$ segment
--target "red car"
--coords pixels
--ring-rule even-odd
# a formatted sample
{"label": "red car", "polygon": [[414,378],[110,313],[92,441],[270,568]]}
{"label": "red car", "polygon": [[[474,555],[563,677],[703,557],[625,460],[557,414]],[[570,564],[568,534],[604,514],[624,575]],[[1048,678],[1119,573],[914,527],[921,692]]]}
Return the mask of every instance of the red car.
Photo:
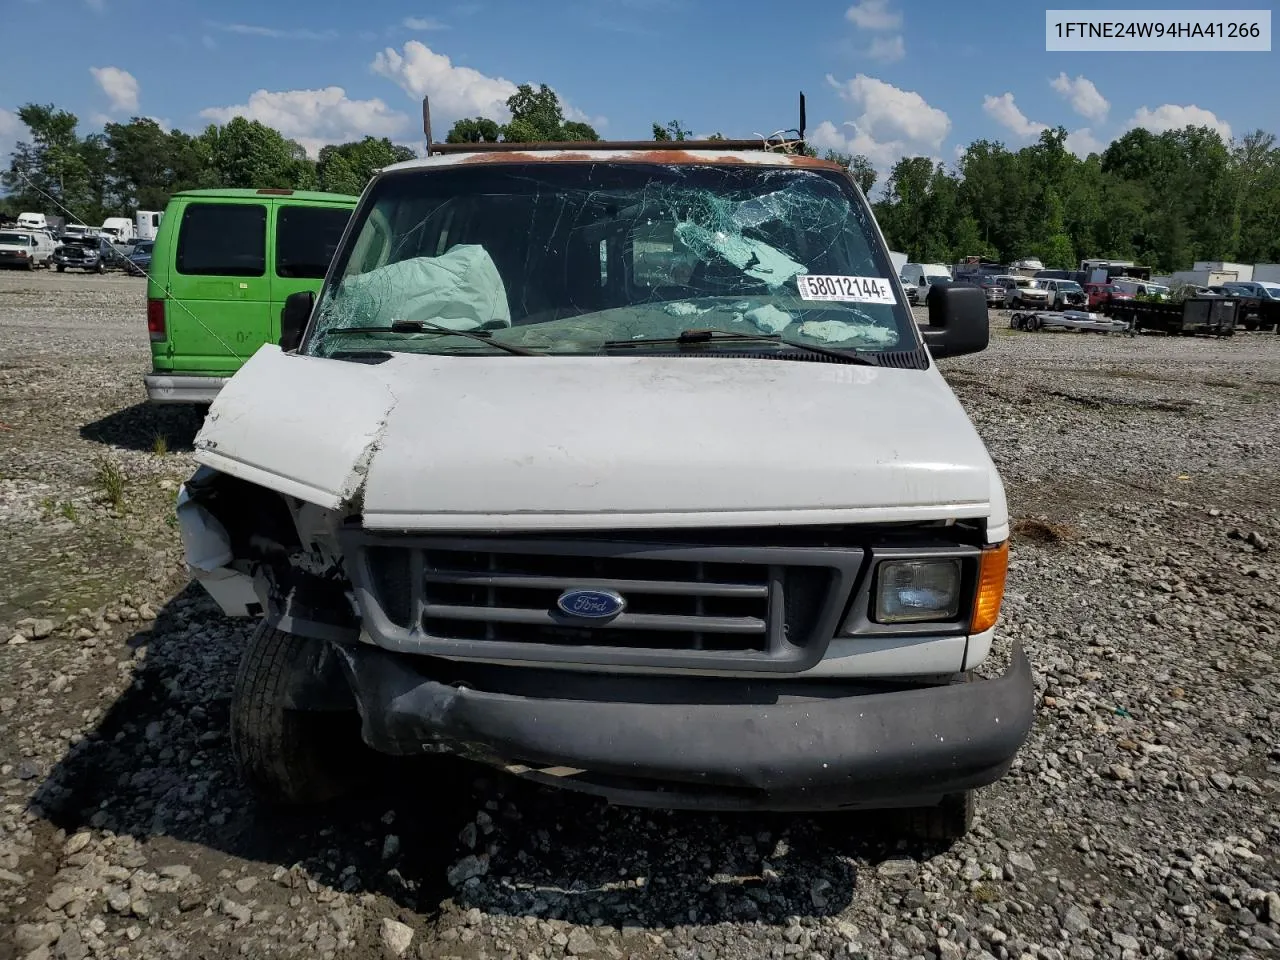
{"label": "red car", "polygon": [[1122,300],[1133,299],[1133,294],[1122,289],[1111,283],[1085,283],[1084,287],[1087,297],[1087,309],[1092,310],[1103,308],[1110,300]]}

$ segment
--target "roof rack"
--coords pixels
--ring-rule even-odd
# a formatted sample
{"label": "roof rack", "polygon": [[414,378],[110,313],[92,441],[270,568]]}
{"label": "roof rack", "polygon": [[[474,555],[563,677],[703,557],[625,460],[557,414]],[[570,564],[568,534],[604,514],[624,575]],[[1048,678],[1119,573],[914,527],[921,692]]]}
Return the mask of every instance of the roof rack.
{"label": "roof rack", "polygon": [[[422,103],[424,131],[428,156],[440,154],[482,152],[527,152],[561,150],[576,151],[653,150],[763,151],[784,152],[797,152],[806,145],[805,136],[806,116],[805,95],[800,92],[800,126],[796,129],[779,131],[769,137],[750,139],[714,139],[671,141],[646,140],[634,141],[605,141],[515,142],[432,142],[431,133],[429,98],[424,96]],[[786,135],[796,133],[794,140]]]}

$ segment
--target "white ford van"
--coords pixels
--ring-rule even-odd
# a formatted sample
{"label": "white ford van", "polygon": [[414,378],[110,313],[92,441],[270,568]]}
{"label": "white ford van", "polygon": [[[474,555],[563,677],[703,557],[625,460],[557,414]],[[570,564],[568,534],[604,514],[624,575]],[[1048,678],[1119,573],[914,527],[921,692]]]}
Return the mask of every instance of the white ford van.
{"label": "white ford van", "polygon": [[7,266],[30,270],[41,266],[50,267],[55,244],[47,232],[35,229],[19,229],[15,230],[0,230],[0,266]]}
{"label": "white ford van", "polygon": [[982,289],[945,286],[930,297],[930,324],[916,326],[873,215],[846,170],[833,163],[761,149],[759,141],[718,141],[653,151],[584,143],[572,151],[473,144],[432,145],[433,156],[384,168],[367,187],[319,292],[291,295],[281,314],[281,345],[263,345],[220,391],[194,444],[199,468],[180,491],[177,514],[190,568],[228,614],[261,618],[238,671],[231,713],[232,748],[242,777],[272,802],[310,802],[356,787],[359,751],[406,755],[449,751],[546,784],[645,807],[803,811],[906,807],[905,828],[932,837],[955,837],[970,826],[976,790],[1004,776],[1033,723],[1033,675],[1017,644],[1002,676],[978,678],[997,633],[1011,531],[1002,482],[981,440],[938,369],[936,359],[985,349],[989,323]]}

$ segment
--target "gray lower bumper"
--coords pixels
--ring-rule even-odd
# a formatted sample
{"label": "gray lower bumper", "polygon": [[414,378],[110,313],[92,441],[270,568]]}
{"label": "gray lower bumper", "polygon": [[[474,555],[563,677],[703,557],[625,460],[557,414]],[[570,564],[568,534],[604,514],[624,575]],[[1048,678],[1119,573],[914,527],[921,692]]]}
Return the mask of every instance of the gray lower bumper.
{"label": "gray lower bumper", "polygon": [[999,679],[787,702],[787,680],[749,684],[725,697],[723,686],[704,692],[704,697],[676,696],[660,682],[612,676],[548,682],[485,683],[483,690],[467,682],[444,682],[424,676],[422,658],[356,645],[342,645],[345,668],[362,717],[364,739],[372,748],[397,755],[444,750],[480,760],[555,786],[592,793],[626,805],[690,809],[816,811],[935,803],[944,795],[987,785],[1003,776],[1028,735],[1034,718],[1034,688],[1029,661],[1017,644],[1008,671]]}
{"label": "gray lower bumper", "polygon": [[151,374],[144,376],[144,383],[149,401],[155,403],[211,403],[230,378],[215,376],[198,376]]}

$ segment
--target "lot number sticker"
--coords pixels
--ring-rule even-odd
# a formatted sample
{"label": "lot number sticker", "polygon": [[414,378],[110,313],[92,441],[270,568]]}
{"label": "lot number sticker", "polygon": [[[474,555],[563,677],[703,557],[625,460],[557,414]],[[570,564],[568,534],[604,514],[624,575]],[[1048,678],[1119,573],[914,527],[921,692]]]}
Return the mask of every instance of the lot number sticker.
{"label": "lot number sticker", "polygon": [[803,274],[796,277],[799,294],[803,300],[873,303],[893,305],[896,301],[889,281],[883,278],[829,275],[811,275]]}

